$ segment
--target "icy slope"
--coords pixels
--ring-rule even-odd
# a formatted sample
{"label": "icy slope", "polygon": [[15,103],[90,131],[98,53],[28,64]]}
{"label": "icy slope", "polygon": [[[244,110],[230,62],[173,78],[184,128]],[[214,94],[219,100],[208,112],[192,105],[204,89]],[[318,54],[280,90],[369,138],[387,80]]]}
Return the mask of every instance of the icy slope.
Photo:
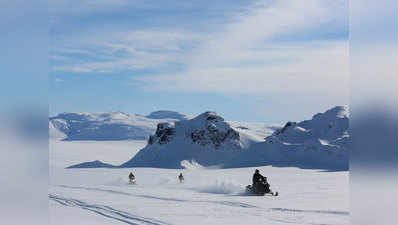
{"label": "icy slope", "polygon": [[[156,129],[157,123],[168,122],[173,122],[179,119],[185,118],[184,114],[169,112],[165,113],[159,112],[152,113],[152,118],[140,115],[131,115],[119,112],[113,112],[109,113],[62,113],[49,119],[50,133],[50,137],[57,138],[64,140],[126,140],[130,139],[137,140],[146,140]],[[171,118],[167,118],[167,116],[171,116]]]}

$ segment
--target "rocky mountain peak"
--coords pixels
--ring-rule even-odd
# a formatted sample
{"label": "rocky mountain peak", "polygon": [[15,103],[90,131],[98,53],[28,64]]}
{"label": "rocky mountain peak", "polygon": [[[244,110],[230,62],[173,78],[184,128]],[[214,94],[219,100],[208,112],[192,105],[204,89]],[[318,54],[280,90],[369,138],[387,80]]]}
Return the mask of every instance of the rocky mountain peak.
{"label": "rocky mountain peak", "polygon": [[148,144],[151,145],[155,143],[157,143],[161,145],[169,143],[173,138],[175,134],[175,128],[173,124],[171,123],[159,123],[157,126],[157,128],[155,134],[150,136],[148,140]]}

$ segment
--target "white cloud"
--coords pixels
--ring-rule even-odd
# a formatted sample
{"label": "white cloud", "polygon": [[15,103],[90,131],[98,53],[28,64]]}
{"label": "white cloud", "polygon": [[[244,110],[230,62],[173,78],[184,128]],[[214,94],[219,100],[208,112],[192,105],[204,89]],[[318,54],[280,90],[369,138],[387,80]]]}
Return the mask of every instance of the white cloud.
{"label": "white cloud", "polygon": [[[56,55],[78,54],[88,56],[82,60],[76,59],[55,66],[54,70],[82,73],[114,73],[118,71],[133,71],[139,69],[153,69],[157,71],[170,65],[177,64],[184,65],[185,70],[172,74],[166,70],[160,73],[133,78],[132,83],[144,90],[169,91],[233,93],[244,94],[284,93],[312,93],[329,95],[340,98],[347,98],[349,74],[348,61],[348,40],[295,40],[294,36],[304,32],[316,33],[320,27],[326,30],[343,28],[347,25],[348,2],[341,0],[315,0],[297,1],[264,1],[258,2],[231,19],[232,23],[226,25],[215,33],[194,33],[187,31],[164,29],[150,29],[111,33],[99,36],[79,37],[79,42],[72,44],[73,48],[60,48]],[[291,37],[289,41],[277,41],[281,37]]]}
{"label": "white cloud", "polygon": [[271,4],[267,1],[257,4],[247,13],[238,16],[235,23],[230,24],[222,31],[205,39],[201,45],[185,59],[187,70],[180,73],[169,74],[165,73],[133,78],[133,83],[138,82],[146,90],[189,91],[252,94],[279,92],[291,92],[322,93],[342,97],[348,97],[348,82],[349,78],[348,57],[348,40],[301,41],[279,42],[274,39],[281,35],[294,35],[298,32],[331,23],[340,23],[344,21],[341,9],[348,5],[341,0],[339,5],[330,1],[308,0],[304,1],[276,1]]}
{"label": "white cloud", "polygon": [[[328,91],[337,95],[343,96],[348,94],[348,81],[349,79],[347,42],[326,42],[323,47],[319,47],[315,49],[286,49],[286,55],[280,53],[284,51],[284,48],[270,50],[266,52],[255,53],[251,54],[256,57],[262,57],[266,60],[268,59],[273,60],[272,57],[289,57],[293,59],[286,62],[274,63],[274,65],[260,64],[254,65],[250,64],[244,65],[228,64],[222,65],[219,61],[212,65],[206,64],[201,68],[198,66],[187,72],[176,74],[162,74],[135,78],[134,80],[146,84],[143,89],[152,90],[187,91],[233,93],[241,94],[248,93],[256,94],[276,92],[323,92]],[[240,55],[250,55],[250,53],[237,53]],[[255,61],[258,59],[254,58],[251,60]]]}
{"label": "white cloud", "polygon": [[[74,54],[91,58],[88,62],[85,57],[81,61],[77,59],[69,61],[69,64],[65,64],[54,66],[55,71],[64,71],[80,73],[112,73],[117,71],[155,68],[169,64],[184,63],[185,56],[191,49],[194,43],[200,42],[203,36],[196,34],[182,31],[142,30],[135,31],[112,33],[99,38],[97,37],[86,38],[78,42],[73,44],[74,48],[57,48],[54,52],[53,60],[64,59],[64,55]],[[80,49],[75,46],[81,46]]]}

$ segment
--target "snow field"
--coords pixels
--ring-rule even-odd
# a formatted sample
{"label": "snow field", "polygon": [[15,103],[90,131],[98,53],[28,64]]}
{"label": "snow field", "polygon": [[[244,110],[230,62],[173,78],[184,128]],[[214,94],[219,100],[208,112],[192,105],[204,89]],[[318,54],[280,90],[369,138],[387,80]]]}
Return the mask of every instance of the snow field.
{"label": "snow field", "polygon": [[[306,170],[288,167],[259,167],[262,174],[266,176],[271,184],[271,189],[280,193],[278,197],[267,196],[263,197],[244,195],[244,187],[251,182],[251,176],[255,168],[219,169],[206,169],[192,162],[185,162],[186,169],[129,168],[115,169],[63,169],[67,166],[76,163],[98,159],[108,163],[120,163],[134,154],[146,143],[133,141],[123,142],[66,142],[52,141],[50,147],[50,162],[51,174],[49,196],[50,202],[51,222],[58,225],[69,224],[85,225],[130,224],[290,224],[349,224],[349,213],[348,172],[326,172],[318,170]],[[131,170],[137,176],[137,185],[129,185],[127,176]],[[177,177],[180,172],[185,176],[185,183],[179,184]]]}

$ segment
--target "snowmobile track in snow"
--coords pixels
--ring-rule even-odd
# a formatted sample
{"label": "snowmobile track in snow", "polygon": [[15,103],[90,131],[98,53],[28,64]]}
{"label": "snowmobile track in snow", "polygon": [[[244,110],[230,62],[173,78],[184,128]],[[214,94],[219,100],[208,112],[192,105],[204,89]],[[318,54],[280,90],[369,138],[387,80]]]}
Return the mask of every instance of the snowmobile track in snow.
{"label": "snowmobile track in snow", "polygon": [[300,213],[310,213],[325,214],[342,215],[349,215],[349,212],[341,211],[336,211],[318,210],[300,210],[296,209],[278,208],[271,208],[268,210],[273,211],[287,212]]}
{"label": "snowmobile track in snow", "polygon": [[[318,220],[311,217],[304,216],[307,214],[321,214],[323,219],[321,220],[329,220],[333,221],[334,217],[329,216],[342,216],[347,218],[347,221],[349,218],[349,212],[343,211],[316,210],[302,210],[298,209],[278,208],[271,208],[267,210],[266,218],[271,221],[286,223],[299,224],[322,225],[338,225],[334,222],[324,223],[315,223],[311,221]],[[343,224],[350,224],[348,222]]]}
{"label": "snowmobile track in snow", "polygon": [[174,198],[168,198],[149,195],[136,195],[125,192],[111,190],[109,189],[94,188],[86,187],[78,187],[63,185],[57,185],[60,187],[72,189],[79,189],[91,191],[97,191],[123,195],[129,196],[136,197],[151,199],[166,201],[183,202],[189,202],[196,203],[194,202],[201,203],[208,203],[219,204],[227,206],[235,207],[250,208],[258,208],[257,206],[235,201],[215,201],[195,200],[180,199]]}
{"label": "snowmobile track in snow", "polygon": [[88,187],[79,187],[64,185],[58,185],[58,187],[73,189],[79,189],[91,191],[95,191],[106,192],[114,194],[118,194],[123,195],[132,196],[132,194],[126,192],[118,191],[113,190],[109,189],[92,188]]}
{"label": "snowmobile track in snow", "polygon": [[143,217],[139,216],[123,211],[115,209],[109,206],[92,204],[89,204],[79,200],[70,198],[66,198],[56,195],[50,194],[49,196],[50,200],[52,200],[64,206],[69,207],[75,207],[90,211],[105,217],[119,221],[127,224],[134,225],[146,224],[153,225],[164,225],[171,224],[165,222],[150,218]]}

